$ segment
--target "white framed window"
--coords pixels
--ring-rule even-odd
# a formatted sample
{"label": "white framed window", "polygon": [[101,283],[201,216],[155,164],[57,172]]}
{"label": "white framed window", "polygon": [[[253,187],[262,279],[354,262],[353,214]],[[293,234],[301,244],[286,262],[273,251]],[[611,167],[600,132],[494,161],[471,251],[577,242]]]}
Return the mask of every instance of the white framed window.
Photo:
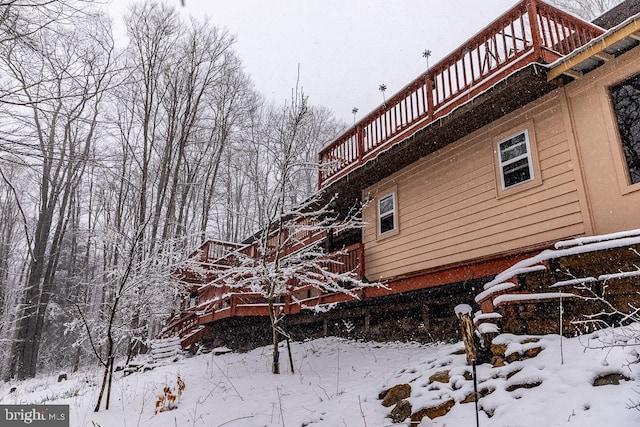
{"label": "white framed window", "polygon": [[378,201],[378,226],[380,235],[396,230],[397,226],[397,221],[395,191],[382,197]]}
{"label": "white framed window", "polygon": [[497,147],[501,182],[503,190],[534,180],[534,171],[528,130],[527,129],[498,142]]}

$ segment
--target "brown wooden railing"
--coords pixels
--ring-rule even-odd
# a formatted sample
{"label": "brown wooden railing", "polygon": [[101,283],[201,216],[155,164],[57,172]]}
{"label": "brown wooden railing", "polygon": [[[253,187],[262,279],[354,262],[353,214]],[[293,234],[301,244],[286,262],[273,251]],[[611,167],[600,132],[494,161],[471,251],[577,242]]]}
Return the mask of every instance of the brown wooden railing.
{"label": "brown wooden railing", "polygon": [[332,261],[326,265],[327,270],[335,274],[339,274],[347,272],[352,272],[359,277],[364,276],[364,245],[361,243],[356,243],[345,248],[344,250],[327,255],[327,259]]}
{"label": "brown wooden railing", "polygon": [[180,313],[169,320],[167,324],[160,334],[161,337],[182,336],[186,334],[190,330],[198,324],[197,321],[198,317],[194,311],[190,311]]}
{"label": "brown wooden railing", "polygon": [[[182,338],[182,343],[184,347],[192,344],[200,338],[195,332],[200,333],[202,326],[231,317],[258,316],[269,316],[267,301],[261,294],[232,289],[214,281],[198,288],[198,304],[171,318],[161,334],[162,338],[176,335]],[[334,273],[352,272],[360,278],[364,273],[364,248],[361,242],[348,247],[341,251],[327,255],[326,259],[338,262],[327,263],[327,268]],[[289,294],[282,295],[277,303],[284,313],[291,314],[299,313],[303,308],[320,304],[326,304],[350,299],[349,295],[332,293],[328,294],[317,293],[314,297],[301,299]],[[293,293],[303,293],[312,287],[297,283],[294,287]],[[203,262],[208,262],[214,265],[221,265],[215,260],[207,259]],[[228,255],[222,254],[223,259]]]}
{"label": "brown wooden railing", "polygon": [[323,188],[348,174],[393,145],[401,141],[423,127],[442,117],[519,69],[531,63],[549,63],[589,42],[604,31],[600,28],[537,0],[526,0],[519,3],[384,103],[319,152],[319,188]]}

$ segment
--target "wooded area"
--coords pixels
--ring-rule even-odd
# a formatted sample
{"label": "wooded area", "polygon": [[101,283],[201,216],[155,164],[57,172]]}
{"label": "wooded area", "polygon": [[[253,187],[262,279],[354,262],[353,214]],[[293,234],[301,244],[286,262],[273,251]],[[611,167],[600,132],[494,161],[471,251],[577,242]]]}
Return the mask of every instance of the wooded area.
{"label": "wooded area", "polygon": [[4,378],[28,378],[43,370],[72,369],[97,359],[110,370],[114,354],[134,355],[140,344],[157,332],[182,291],[171,282],[170,270],[207,237],[236,242],[272,223],[275,215],[305,199],[316,187],[316,155],[320,146],[333,138],[343,127],[326,108],[313,107],[293,81],[291,99],[277,105],[266,101],[254,88],[233,48],[234,37],[209,22],[181,19],[172,5],[149,2],[134,4],[125,18],[129,44],[121,49],[114,39],[110,21],[91,1],[14,0],[0,2],[0,116],[0,365]]}

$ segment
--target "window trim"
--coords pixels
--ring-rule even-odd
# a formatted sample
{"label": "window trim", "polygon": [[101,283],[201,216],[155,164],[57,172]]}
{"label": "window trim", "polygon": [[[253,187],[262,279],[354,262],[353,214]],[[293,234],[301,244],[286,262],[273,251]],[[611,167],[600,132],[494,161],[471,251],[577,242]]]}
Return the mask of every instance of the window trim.
{"label": "window trim", "polygon": [[618,118],[611,91],[615,86],[619,86],[628,80],[638,77],[640,73],[631,73],[625,77],[607,85],[605,85],[604,90],[609,108],[611,120],[610,124],[614,134],[615,144],[611,144],[614,155],[614,167],[619,178],[617,179],[621,194],[623,195],[635,192],[640,190],[640,182],[633,183],[631,177],[631,173],[628,167],[627,159],[624,150],[623,143],[618,122]]}
{"label": "window trim", "polygon": [[[503,191],[507,190],[534,180],[536,176],[533,166],[533,160],[531,154],[531,146],[529,140],[528,129],[524,129],[506,138],[502,139],[496,143],[498,157],[499,169],[501,181],[501,187]],[[505,181],[505,167],[524,159],[526,159],[530,177],[528,179],[518,182],[507,187]],[[508,160],[503,160],[502,157],[503,152],[500,147],[504,143],[520,136],[520,135],[524,135],[524,141],[526,152]]]}
{"label": "window trim", "polygon": [[[536,140],[535,136],[533,120],[529,120],[519,126],[498,135],[493,139],[494,163],[494,167],[496,183],[496,195],[497,199],[521,192],[536,186],[542,185],[542,181]],[[506,188],[504,185],[504,178],[503,167],[505,166],[501,160],[500,145],[501,144],[521,134],[524,133],[527,153],[521,157],[515,160],[511,159],[511,162],[526,158],[530,169],[531,178]]]}
{"label": "window trim", "polygon": [[[398,209],[398,204],[397,189],[393,188],[392,190],[381,193],[383,194],[376,199],[376,207],[377,237],[382,238],[394,235],[399,232]],[[383,217],[381,214],[381,202],[389,197],[393,198],[392,210],[385,212],[385,218],[393,214],[393,228],[382,232],[382,221]]]}

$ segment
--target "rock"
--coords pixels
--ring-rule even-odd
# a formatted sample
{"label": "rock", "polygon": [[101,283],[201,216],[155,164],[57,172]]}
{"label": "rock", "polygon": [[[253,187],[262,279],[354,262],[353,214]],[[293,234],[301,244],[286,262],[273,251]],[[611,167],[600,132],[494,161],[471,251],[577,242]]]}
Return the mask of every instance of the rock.
{"label": "rock", "polygon": [[69,378],[67,378],[67,374],[65,373],[60,373],[58,377],[57,382],[65,381]]}
{"label": "rock", "polygon": [[482,411],[484,411],[488,418],[494,417],[493,416],[495,412],[495,408],[482,408]]}
{"label": "rock", "polygon": [[465,371],[463,374],[464,379],[468,381],[472,380],[473,378],[472,373],[469,371]]}
{"label": "rock", "polygon": [[507,356],[506,357],[507,362],[511,363],[516,361],[520,360],[521,356],[520,353],[516,352],[512,352],[514,353],[511,353]]}
{"label": "rock", "polygon": [[455,404],[455,402],[452,398],[438,405],[433,407],[427,408],[423,408],[419,410],[415,413],[411,415],[411,420],[412,424],[418,423],[426,416],[432,419],[446,415]]}
{"label": "rock", "polygon": [[[483,397],[487,396],[495,391],[495,389],[496,388],[486,387],[482,389],[477,393],[478,399],[478,400]],[[460,403],[470,403],[475,401],[475,393],[471,393]]]}
{"label": "rock", "polygon": [[523,340],[522,340],[521,344],[534,343],[536,343],[540,341],[540,339],[539,338],[535,338],[531,337],[532,338],[527,338]]}
{"label": "rock", "polygon": [[16,392],[17,388],[18,387],[11,387],[9,393],[13,393]]}
{"label": "rock", "polygon": [[383,399],[382,405],[386,407],[392,406],[396,404],[402,400],[408,398],[411,393],[411,386],[408,384],[401,384],[395,386],[391,388],[386,391],[379,394],[379,398]]}
{"label": "rock", "polygon": [[[476,393],[471,392],[463,401],[461,401],[462,404],[475,402],[475,397]],[[481,394],[478,391],[477,395],[479,400],[481,398]]]}
{"label": "rock", "polygon": [[619,373],[614,373],[610,374],[604,375],[598,377],[593,380],[593,386],[615,385],[619,385],[620,381],[629,381],[630,379],[624,375]]}
{"label": "rock", "polygon": [[523,388],[528,389],[536,387],[542,384],[542,381],[534,381],[536,382],[529,383],[525,383],[513,384],[506,387],[506,391],[511,392],[518,389]]}
{"label": "rock", "polygon": [[506,379],[510,379],[511,377],[515,375],[523,369],[521,367],[520,369],[516,369],[506,374]]}
{"label": "rock", "polygon": [[506,365],[504,361],[503,357],[499,356],[492,356],[491,360],[491,364],[494,368],[501,367],[505,366]]}
{"label": "rock", "polygon": [[496,356],[500,356],[504,357],[507,348],[507,344],[494,344],[492,343],[490,347],[491,353]]}
{"label": "rock", "polygon": [[446,383],[444,384],[449,383],[450,379],[449,370],[445,370],[447,371],[441,371],[434,374],[429,377],[429,382],[431,383],[435,382]]}
{"label": "rock", "polygon": [[412,407],[410,403],[406,400],[400,400],[396,405],[388,416],[394,423],[399,423],[411,416],[412,411]]}
{"label": "rock", "polygon": [[536,357],[539,353],[543,350],[542,347],[534,347],[525,351],[522,356],[522,359],[527,359]]}
{"label": "rock", "polygon": [[479,392],[482,398],[494,392],[496,388],[492,387],[485,387],[487,388],[482,388]]}

